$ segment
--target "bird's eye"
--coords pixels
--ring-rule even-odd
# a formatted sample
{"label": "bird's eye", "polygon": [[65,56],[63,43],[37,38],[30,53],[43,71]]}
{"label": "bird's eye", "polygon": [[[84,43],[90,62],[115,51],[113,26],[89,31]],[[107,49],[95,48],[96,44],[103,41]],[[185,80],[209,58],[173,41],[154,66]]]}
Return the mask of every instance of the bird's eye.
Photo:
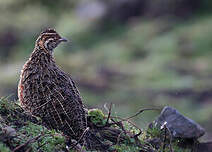
{"label": "bird's eye", "polygon": [[57,45],[58,44],[54,41],[50,41],[52,42],[49,42],[48,48],[51,50],[52,49],[54,49]]}

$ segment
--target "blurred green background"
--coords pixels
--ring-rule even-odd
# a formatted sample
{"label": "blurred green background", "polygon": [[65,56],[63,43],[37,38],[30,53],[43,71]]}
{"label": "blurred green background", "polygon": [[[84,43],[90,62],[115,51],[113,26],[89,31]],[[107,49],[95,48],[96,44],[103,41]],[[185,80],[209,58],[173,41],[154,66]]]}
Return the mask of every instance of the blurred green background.
{"label": "blurred green background", "polygon": [[[212,23],[212,1],[208,0],[92,0],[88,1],[84,0],[62,0],[58,1],[46,0],[0,0],[0,96],[6,96],[11,95],[11,100],[17,100],[17,86],[19,79],[20,70],[34,48],[34,43],[41,31],[48,27],[53,27],[63,36],[72,41],[58,47],[55,51],[55,56],[57,64],[65,71],[71,74],[73,78],[77,83],[84,101],[88,107],[102,108],[104,111],[104,104],[114,103],[113,114],[118,115],[123,117],[132,115],[141,108],[160,107],[167,105],[173,106],[185,115],[196,121],[206,128],[207,134],[202,140],[212,139]],[[133,120],[141,127],[145,127],[160,113],[147,111]]]}

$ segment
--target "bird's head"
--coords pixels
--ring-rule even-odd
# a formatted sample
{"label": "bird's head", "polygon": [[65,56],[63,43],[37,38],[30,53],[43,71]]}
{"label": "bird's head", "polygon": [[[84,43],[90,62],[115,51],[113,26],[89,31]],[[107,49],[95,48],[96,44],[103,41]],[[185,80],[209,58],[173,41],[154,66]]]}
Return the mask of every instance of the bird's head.
{"label": "bird's head", "polygon": [[57,47],[59,43],[60,44],[61,42],[65,42],[67,41],[66,39],[61,37],[54,29],[49,28],[42,32],[41,33],[36,42],[36,46],[40,48],[46,52],[47,53],[52,53],[53,49]]}

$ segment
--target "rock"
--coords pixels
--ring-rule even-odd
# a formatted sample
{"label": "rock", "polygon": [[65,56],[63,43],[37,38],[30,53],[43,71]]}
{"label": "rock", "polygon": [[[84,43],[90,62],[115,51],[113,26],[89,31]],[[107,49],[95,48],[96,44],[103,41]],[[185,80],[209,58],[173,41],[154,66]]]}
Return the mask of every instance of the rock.
{"label": "rock", "polygon": [[2,128],[2,132],[9,137],[13,137],[17,135],[15,134],[17,134],[15,129],[9,126]]}
{"label": "rock", "polygon": [[199,143],[197,146],[197,152],[211,152],[212,146],[212,140],[211,142]]}
{"label": "rock", "polygon": [[155,122],[156,122],[156,126],[163,127],[164,124],[166,124],[166,126],[170,131],[173,137],[187,138],[191,138],[196,139],[204,135],[205,131],[201,126],[192,120],[186,117],[181,114],[175,109],[171,107],[165,106],[167,107],[164,107],[161,113]]}

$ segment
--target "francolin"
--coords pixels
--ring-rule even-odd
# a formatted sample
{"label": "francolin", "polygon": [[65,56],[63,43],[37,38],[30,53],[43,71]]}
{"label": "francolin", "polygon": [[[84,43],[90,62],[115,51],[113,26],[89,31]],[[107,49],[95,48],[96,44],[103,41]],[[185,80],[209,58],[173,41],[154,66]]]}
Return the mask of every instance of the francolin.
{"label": "francolin", "polygon": [[[71,77],[57,66],[53,54],[53,50],[62,42],[66,42],[67,40],[63,38],[53,29],[48,29],[42,32],[36,41],[34,49],[30,57],[26,63],[25,63],[21,72],[19,85],[18,88],[18,96],[22,107],[33,115],[37,116],[41,118],[48,128],[59,130],[72,139],[79,141],[84,133],[87,135],[79,142],[87,144],[87,149],[101,149],[102,147],[101,141],[96,137],[92,138],[93,134],[89,131],[85,132],[87,126],[87,113],[81,99],[80,94],[74,82]],[[91,144],[96,143],[96,147]],[[90,140],[91,143],[85,143],[87,141],[88,142]]]}

